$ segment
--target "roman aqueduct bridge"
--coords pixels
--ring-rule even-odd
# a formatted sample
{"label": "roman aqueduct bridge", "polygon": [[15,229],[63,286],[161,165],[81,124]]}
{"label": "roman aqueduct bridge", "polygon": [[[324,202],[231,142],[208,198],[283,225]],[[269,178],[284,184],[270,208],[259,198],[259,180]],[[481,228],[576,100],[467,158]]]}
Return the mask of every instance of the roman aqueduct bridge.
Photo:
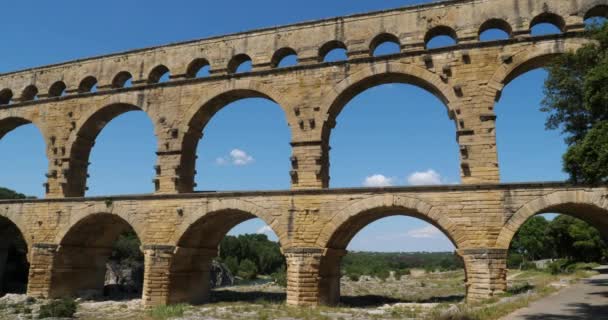
{"label": "roman aqueduct bridge", "polygon": [[[506,290],[506,253],[513,235],[526,219],[538,213],[557,212],[583,218],[608,233],[608,193],[605,187],[574,186],[558,183],[500,184],[496,147],[494,106],[506,84],[521,74],[544,65],[550,58],[585,45],[584,19],[608,14],[608,0],[456,0],[283,26],[79,60],[0,75],[0,137],[23,124],[34,124],[44,136],[48,165],[45,199],[0,201],[3,249],[21,236],[26,244],[30,263],[28,295],[54,297],[74,294],[83,289],[102,289],[106,261],[112,243],[122,231],[132,228],[140,237],[145,257],[144,304],[151,305],[185,301],[202,302],[208,295],[209,262],[217,253],[218,243],[234,225],[257,216],[276,232],[288,263],[287,303],[295,305],[333,304],[339,299],[339,262],[351,238],[366,225],[388,215],[412,215],[435,225],[448,236],[465,262],[467,299],[480,300]],[[355,95],[373,86],[395,82],[416,85],[429,91],[445,103],[447,116],[455,122],[454,134],[460,147],[461,185],[389,188],[329,189],[329,138],[339,112]],[[206,125],[216,112],[235,100],[259,96],[276,102],[283,109],[291,131],[292,163],[290,190],[255,192],[194,192],[196,147]],[[115,117],[132,110],[143,110],[154,124],[158,145],[154,194],[129,196],[85,197],[89,156],[98,133]],[[550,23],[562,30],[560,34],[535,37],[529,31],[538,23]],[[374,57],[374,48],[385,42],[399,43],[401,53]],[[509,35],[509,39],[480,42],[479,33],[489,29],[501,29]],[[452,36],[456,45],[428,50],[428,41],[439,35]],[[324,62],[324,56],[334,48],[346,48],[348,59],[337,62]],[[279,68],[282,57],[297,53],[298,65]],[[237,66],[250,59],[252,71],[237,74]],[[210,66],[210,76],[197,79],[196,74],[203,66]],[[159,83],[160,77],[170,71],[170,82]],[[130,78],[133,87],[123,87]]]}

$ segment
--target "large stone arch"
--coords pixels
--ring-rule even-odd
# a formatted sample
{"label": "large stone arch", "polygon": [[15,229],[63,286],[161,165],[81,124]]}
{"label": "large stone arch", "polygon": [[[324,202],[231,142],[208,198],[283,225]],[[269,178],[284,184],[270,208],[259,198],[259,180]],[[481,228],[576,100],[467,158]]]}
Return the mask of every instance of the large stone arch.
{"label": "large stone arch", "polygon": [[566,52],[575,51],[590,41],[583,39],[568,39],[564,40],[557,40],[546,42],[537,43],[525,48],[509,57],[505,56],[505,62],[501,64],[494,73],[487,86],[487,91],[484,96],[487,103],[492,104],[499,99],[504,87],[517,77],[531,70],[545,66],[549,64],[551,59]]}
{"label": "large stone arch", "polygon": [[7,212],[1,212],[0,218],[0,294],[9,293],[25,293],[28,280],[29,267],[31,248],[29,236],[25,232],[26,230],[20,218]]}
{"label": "large stone arch", "polygon": [[64,186],[63,192],[66,197],[79,197],[84,196],[86,189],[87,173],[89,162],[89,157],[97,137],[110,121],[125,113],[132,111],[144,111],[148,117],[154,128],[154,133],[158,138],[158,130],[154,116],[143,107],[141,107],[141,101],[137,102],[137,95],[130,94],[123,97],[118,97],[109,103],[106,100],[102,106],[92,108],[86,112],[80,117],[75,126],[75,130],[70,135],[66,144],[66,155],[70,158],[69,169],[64,172],[67,183]]}
{"label": "large stone arch", "polygon": [[[21,210],[14,210],[15,206],[16,205],[12,205],[5,208],[0,207],[0,219],[5,219],[9,222],[13,224],[22,236],[26,243],[28,248],[31,248],[32,243],[32,239],[31,239],[27,222]],[[16,206],[20,208],[24,205],[22,204]]]}
{"label": "large stone arch", "polygon": [[93,292],[100,294],[104,291],[106,270],[106,264],[112,252],[113,245],[120,235],[133,230],[139,237],[142,233],[141,228],[129,222],[129,216],[120,210],[115,211],[107,207],[106,210],[89,213],[78,214],[71,219],[65,227],[61,229],[56,238],[58,246],[54,255],[50,281],[50,297],[76,296]]}
{"label": "large stone arch", "polygon": [[383,84],[392,83],[399,83],[412,84],[428,91],[437,97],[447,108],[448,112],[453,109],[458,100],[453,88],[442,81],[438,75],[415,65],[392,62],[383,62],[381,63],[371,63],[359,71],[347,77],[328,90],[325,91],[324,98],[321,103],[324,113],[323,125],[320,139],[328,143],[332,128],[334,128],[336,119],[346,104],[356,96],[367,89]]}
{"label": "large stone arch", "polygon": [[176,229],[170,243],[171,245],[180,246],[188,232],[191,232],[191,227],[198,223],[214,222],[211,220],[217,220],[219,223],[223,218],[221,213],[238,213],[236,221],[232,221],[232,226],[244,221],[255,218],[259,218],[267,224],[277,236],[282,246],[285,247],[288,240],[287,231],[282,228],[281,220],[282,213],[273,212],[273,208],[264,208],[250,201],[234,199],[219,199],[208,203],[207,206],[192,208],[192,210],[185,208],[186,213],[182,222]]}
{"label": "large stone arch", "polygon": [[204,129],[211,119],[222,109],[231,103],[240,100],[250,98],[264,98],[279,105],[279,107],[283,110],[287,123],[290,128],[291,138],[295,137],[296,118],[290,110],[290,105],[284,97],[284,96],[269,86],[257,81],[242,79],[235,79],[230,81],[213,91],[207,92],[185,111],[180,123],[179,137],[181,140],[180,144],[179,167],[180,183],[188,187],[190,192],[194,189],[196,150],[200,139],[202,138]]}
{"label": "large stone arch", "polygon": [[199,210],[195,210],[187,216],[179,227],[172,240],[176,247],[173,253],[173,257],[169,266],[168,289],[169,302],[173,303],[182,302],[200,303],[208,300],[210,292],[209,280],[211,260],[218,255],[218,246],[220,242],[231,228],[242,222],[256,217],[261,219],[269,225],[279,238],[283,248],[286,233],[280,229],[280,225],[277,216],[249,201],[230,199],[211,202],[206,207]]}
{"label": "large stone arch", "polygon": [[340,297],[340,281],[341,275],[340,264],[342,257],[346,252],[347,245],[358,232],[370,223],[385,217],[397,215],[404,215],[418,218],[430,223],[441,230],[452,242],[456,248],[460,248],[459,238],[456,227],[449,218],[436,207],[422,200],[410,197],[391,195],[379,195],[355,201],[334,215],[322,230],[316,244],[325,250],[319,261],[318,277],[320,278],[318,285],[320,303],[333,305],[338,304]]}
{"label": "large stone arch", "polygon": [[131,227],[141,241],[144,242],[145,232],[145,221],[142,220],[142,216],[133,210],[133,207],[121,205],[120,202],[114,203],[110,203],[95,203],[91,205],[85,205],[74,207],[71,211],[67,218],[67,221],[59,228],[55,238],[55,243],[61,244],[68,234],[76,228],[81,223],[86,220],[96,216],[112,216],[123,221]]}
{"label": "large stone arch", "polygon": [[[401,214],[418,218],[430,223],[442,231],[452,242],[457,249],[461,246],[460,239],[462,238],[456,226],[447,216],[447,215],[436,207],[422,200],[410,197],[391,195],[378,195],[353,202],[333,216],[321,231],[316,244],[321,247],[342,250],[344,249],[352,237],[365,226],[372,222],[382,218],[395,215],[401,212]],[[341,239],[340,238],[339,232],[345,232],[348,234]],[[351,222],[357,227],[351,228]],[[338,243],[338,247],[334,246]]]}
{"label": "large stone arch", "polygon": [[608,193],[605,191],[589,191],[578,190],[574,191],[560,191],[549,194],[530,201],[525,204],[514,213],[505,223],[496,241],[496,248],[508,249],[513,238],[519,229],[529,218],[538,214],[547,213],[561,213],[570,215],[590,222],[595,226],[603,233],[608,235]]}

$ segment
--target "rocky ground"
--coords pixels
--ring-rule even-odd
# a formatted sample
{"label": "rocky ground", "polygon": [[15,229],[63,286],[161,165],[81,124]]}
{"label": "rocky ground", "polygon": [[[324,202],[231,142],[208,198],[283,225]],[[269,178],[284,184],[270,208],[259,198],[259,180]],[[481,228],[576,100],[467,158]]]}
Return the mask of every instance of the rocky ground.
{"label": "rocky ground", "polygon": [[[76,318],[92,320],[111,319],[178,319],[183,320],[206,319],[280,319],[284,320],[309,319],[436,319],[443,314],[470,312],[462,303],[464,295],[463,272],[447,272],[445,273],[421,274],[414,276],[405,276],[398,280],[392,277],[384,281],[367,277],[354,281],[343,277],[341,286],[343,298],[340,307],[299,308],[289,307],[284,304],[285,294],[284,288],[278,286],[265,279],[252,284],[218,288],[213,291],[211,303],[200,306],[191,306],[183,305],[144,310],[140,306],[140,300],[135,299],[118,301],[88,300],[79,300]],[[495,319],[500,311],[504,314],[514,308],[518,308],[537,296],[549,293],[572,282],[578,276],[554,276],[540,272],[521,272],[510,274],[510,292],[501,297],[477,307],[489,319]],[[0,319],[36,319],[40,306],[46,301],[27,298],[23,295],[10,294],[0,298]]]}

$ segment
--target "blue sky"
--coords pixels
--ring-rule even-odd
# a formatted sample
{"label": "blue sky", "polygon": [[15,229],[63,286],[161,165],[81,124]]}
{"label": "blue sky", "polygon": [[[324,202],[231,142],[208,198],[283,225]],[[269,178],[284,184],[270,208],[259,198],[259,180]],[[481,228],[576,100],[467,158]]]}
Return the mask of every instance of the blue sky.
{"label": "blue sky", "polygon": [[[402,0],[320,1],[293,2],[268,0],[223,2],[219,1],[115,1],[91,2],[68,0],[59,5],[55,2],[9,1],[3,4],[5,15],[0,23],[4,30],[4,50],[0,51],[0,72],[4,72],[95,55],[301,21],[389,8],[423,2]],[[431,94],[417,87],[399,84],[389,84],[370,89],[355,97],[340,114],[331,138],[331,187],[351,187],[383,185],[407,185],[425,183],[459,183],[458,153],[454,124],[448,118],[445,106]],[[246,99],[234,103],[221,110],[210,122],[198,147],[197,180],[199,190],[230,190],[285,189],[289,187],[290,135],[283,112],[275,103],[261,99]],[[539,111],[546,71],[534,70],[516,79],[506,87],[497,106],[497,140],[502,182],[561,180],[567,178],[561,170],[561,159],[565,146],[559,132],[544,130],[545,114]],[[151,123],[143,112],[131,112],[114,119],[101,133],[92,152],[88,195],[100,195],[151,192],[156,143]],[[0,140],[0,185],[42,198],[46,167],[43,140],[35,127],[29,125],[18,128]],[[414,218],[393,217],[380,220],[363,229],[348,246],[353,250],[402,251],[438,251],[454,249],[448,239],[430,225]],[[260,220],[252,220],[235,227],[230,234],[268,231]]]}

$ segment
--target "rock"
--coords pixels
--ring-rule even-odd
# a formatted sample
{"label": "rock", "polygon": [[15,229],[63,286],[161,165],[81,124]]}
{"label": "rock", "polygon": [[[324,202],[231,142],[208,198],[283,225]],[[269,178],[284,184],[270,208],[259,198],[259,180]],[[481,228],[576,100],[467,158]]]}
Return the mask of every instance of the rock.
{"label": "rock", "polygon": [[228,268],[223,264],[216,260],[213,260],[210,270],[210,282],[211,288],[234,285],[234,277]]}

